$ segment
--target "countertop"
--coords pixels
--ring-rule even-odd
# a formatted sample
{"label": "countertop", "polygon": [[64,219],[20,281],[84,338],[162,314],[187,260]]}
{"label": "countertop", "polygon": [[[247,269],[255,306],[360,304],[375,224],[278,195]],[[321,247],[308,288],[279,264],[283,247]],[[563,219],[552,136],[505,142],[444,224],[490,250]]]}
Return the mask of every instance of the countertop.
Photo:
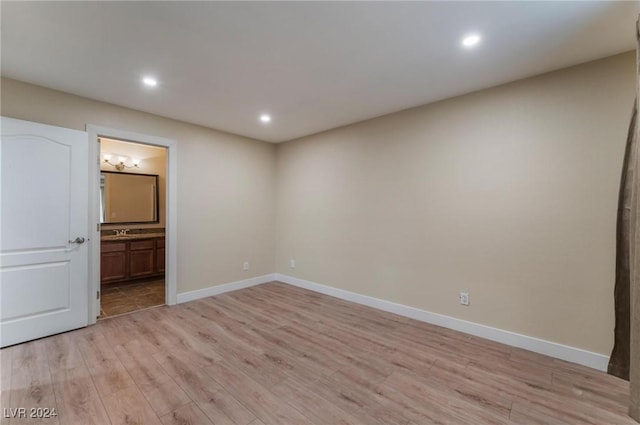
{"label": "countertop", "polygon": [[115,235],[101,236],[101,241],[124,241],[128,240],[147,239],[162,237],[165,237],[165,233],[143,233],[139,234]]}

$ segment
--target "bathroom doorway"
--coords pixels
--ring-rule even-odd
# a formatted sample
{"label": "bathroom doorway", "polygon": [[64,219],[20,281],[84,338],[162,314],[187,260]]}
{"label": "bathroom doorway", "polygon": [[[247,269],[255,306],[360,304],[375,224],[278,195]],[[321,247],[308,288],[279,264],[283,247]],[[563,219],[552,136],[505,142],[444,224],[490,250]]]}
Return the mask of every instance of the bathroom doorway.
{"label": "bathroom doorway", "polygon": [[100,262],[99,319],[111,317],[166,304],[167,282],[165,276],[167,199],[167,148],[106,137],[98,137],[100,149],[100,182],[99,199],[100,231]]}

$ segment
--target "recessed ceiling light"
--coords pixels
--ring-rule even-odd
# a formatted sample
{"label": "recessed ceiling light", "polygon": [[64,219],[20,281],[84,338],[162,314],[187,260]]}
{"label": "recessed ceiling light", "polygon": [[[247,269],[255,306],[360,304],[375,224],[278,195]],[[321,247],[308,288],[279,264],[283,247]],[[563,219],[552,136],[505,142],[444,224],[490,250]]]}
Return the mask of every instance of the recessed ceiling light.
{"label": "recessed ceiling light", "polygon": [[465,36],[462,40],[462,45],[467,48],[473,47],[479,43],[481,39],[480,35],[476,34],[472,34]]}
{"label": "recessed ceiling light", "polygon": [[144,77],[142,81],[146,86],[153,87],[157,86],[157,80],[151,77]]}
{"label": "recessed ceiling light", "polygon": [[267,114],[262,114],[260,117],[260,121],[264,123],[269,123],[271,120],[271,116]]}

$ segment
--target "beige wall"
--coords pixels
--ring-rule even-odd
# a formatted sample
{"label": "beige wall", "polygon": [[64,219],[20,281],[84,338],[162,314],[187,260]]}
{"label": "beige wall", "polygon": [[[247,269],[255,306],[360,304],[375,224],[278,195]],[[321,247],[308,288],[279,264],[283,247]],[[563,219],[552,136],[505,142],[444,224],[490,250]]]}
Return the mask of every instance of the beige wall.
{"label": "beige wall", "polygon": [[[115,157],[110,161],[115,164],[117,155],[122,155],[127,156],[131,159],[135,158],[141,160],[139,167],[127,168],[122,172],[141,174],[154,174],[158,175],[158,223],[148,224],[122,225],[124,224],[103,224],[101,228],[106,230],[115,229],[120,229],[165,228],[166,218],[166,180],[167,160],[166,153],[167,149],[163,147],[158,147],[103,138],[101,138],[100,149],[102,159],[102,154],[111,154]],[[105,162],[101,162],[100,170],[109,171],[117,171],[114,167]],[[136,205],[145,205],[136,202]]]}
{"label": "beige wall", "polygon": [[[178,293],[276,272],[608,355],[613,337],[613,291],[616,202],[622,156],[634,90],[634,55],[628,53],[337,129],[276,146],[3,78],[1,115],[83,130],[88,123],[175,139],[179,147]],[[471,307],[458,305],[458,291],[470,290]],[[251,262],[250,272],[241,271],[245,259]],[[288,268],[291,259],[298,261],[295,269]]]}
{"label": "beige wall", "polygon": [[[390,115],[278,145],[277,154],[277,272],[446,315],[608,355],[612,345],[616,201],[625,140],[634,94],[634,55],[629,53]],[[458,292],[468,289],[472,304],[466,308],[458,304]],[[295,270],[288,267],[292,257],[297,262]]]}
{"label": "beige wall", "polygon": [[[87,123],[177,140],[178,150],[178,293],[184,292],[272,273],[274,268],[274,253],[275,145],[257,141],[76,96],[4,78],[1,82],[1,115],[64,127],[84,130]],[[250,271],[242,271],[242,262],[250,261]]]}

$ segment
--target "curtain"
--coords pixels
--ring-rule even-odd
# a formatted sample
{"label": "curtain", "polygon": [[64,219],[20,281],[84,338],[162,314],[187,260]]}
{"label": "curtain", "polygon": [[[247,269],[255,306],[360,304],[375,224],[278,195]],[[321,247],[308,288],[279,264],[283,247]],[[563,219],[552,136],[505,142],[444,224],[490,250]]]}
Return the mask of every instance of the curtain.
{"label": "curtain", "polygon": [[639,256],[640,251],[640,152],[637,145],[640,131],[637,115],[640,98],[640,18],[636,24],[636,38],[637,42],[636,57],[636,101],[634,118],[632,120],[633,128],[629,143],[632,145],[630,166],[634,168],[633,175],[632,199],[630,215],[630,321],[630,369],[629,373],[630,387],[630,398],[629,415],[640,423],[640,260]]}
{"label": "curtain", "polygon": [[638,105],[640,97],[640,18],[636,25],[636,38],[637,42],[636,59],[637,63],[636,74],[636,94],[631,121],[628,133],[622,172],[618,204],[616,239],[616,272],[614,296],[615,300],[615,341],[608,368],[609,373],[630,381],[630,396],[629,415],[640,423],[640,260],[639,256],[640,252],[640,164],[638,144],[640,128],[638,124]]}
{"label": "curtain", "polygon": [[608,373],[629,381],[630,355],[630,327],[631,323],[630,298],[630,234],[633,173],[634,169],[631,165],[635,143],[637,108],[637,99],[634,104],[624,157],[618,202],[616,237],[616,269],[614,294],[615,306],[615,341],[608,367]]}

